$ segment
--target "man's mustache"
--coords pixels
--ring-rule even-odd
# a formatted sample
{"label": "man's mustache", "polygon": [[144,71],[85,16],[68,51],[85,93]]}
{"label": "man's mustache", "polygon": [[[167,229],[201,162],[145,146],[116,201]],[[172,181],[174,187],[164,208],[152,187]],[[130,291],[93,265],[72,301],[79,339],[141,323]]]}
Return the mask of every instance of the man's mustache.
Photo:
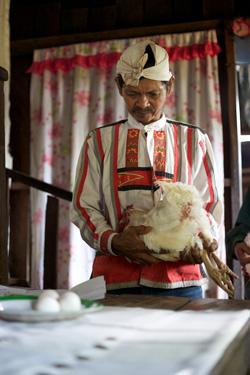
{"label": "man's mustache", "polygon": [[151,113],[154,111],[150,108],[142,109],[143,108],[135,107],[133,110],[134,113],[138,113],[143,114]]}

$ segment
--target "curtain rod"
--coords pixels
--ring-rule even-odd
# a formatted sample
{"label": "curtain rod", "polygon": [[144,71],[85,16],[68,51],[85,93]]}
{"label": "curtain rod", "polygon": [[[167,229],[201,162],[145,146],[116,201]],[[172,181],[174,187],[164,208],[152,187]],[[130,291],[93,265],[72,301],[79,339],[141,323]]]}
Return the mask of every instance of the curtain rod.
{"label": "curtain rod", "polygon": [[11,56],[21,56],[33,54],[33,50],[79,43],[100,41],[103,40],[107,40],[129,38],[151,35],[164,34],[187,32],[191,32],[212,29],[220,29],[225,26],[225,20],[206,20],[204,21],[199,21],[187,23],[172,24],[153,26],[140,27],[123,29],[119,29],[97,32],[90,32],[73,34],[59,35],[19,40],[15,40],[11,41]]}

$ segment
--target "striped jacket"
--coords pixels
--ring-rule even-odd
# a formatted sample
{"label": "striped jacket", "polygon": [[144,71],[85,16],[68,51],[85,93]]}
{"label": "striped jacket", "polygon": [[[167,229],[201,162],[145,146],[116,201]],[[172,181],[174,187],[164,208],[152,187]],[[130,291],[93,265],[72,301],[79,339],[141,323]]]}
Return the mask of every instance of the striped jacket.
{"label": "striped jacket", "polygon": [[111,245],[112,237],[118,232],[122,230],[123,217],[128,207],[151,209],[154,204],[154,183],[159,179],[171,180],[195,185],[203,198],[204,206],[214,220],[219,223],[222,215],[221,202],[218,197],[215,178],[213,152],[207,135],[197,127],[168,119],[163,115],[159,121],[143,126],[130,115],[127,120],[98,128],[90,132],[82,148],[78,162],[71,215],[74,223],[79,227],[83,240],[103,255],[95,257],[93,269],[93,276],[104,275],[108,289],[113,289],[141,285],[165,288],[174,288],[201,284],[200,265],[192,265],[179,262],[161,262],[154,265],[144,266],[129,262],[124,257],[116,256],[112,253]]}

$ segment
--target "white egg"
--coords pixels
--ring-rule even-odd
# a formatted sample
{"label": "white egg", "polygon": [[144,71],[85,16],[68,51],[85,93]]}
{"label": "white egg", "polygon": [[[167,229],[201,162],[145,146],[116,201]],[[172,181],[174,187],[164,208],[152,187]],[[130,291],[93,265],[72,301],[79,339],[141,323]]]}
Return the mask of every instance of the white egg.
{"label": "white egg", "polygon": [[47,296],[43,296],[42,298],[38,298],[34,306],[34,309],[41,312],[55,313],[60,311],[60,304],[57,299]]}
{"label": "white egg", "polygon": [[40,299],[46,297],[48,297],[53,298],[58,300],[59,298],[59,294],[56,290],[48,289],[47,290],[43,290],[39,296],[38,298]]}
{"label": "white egg", "polygon": [[67,291],[61,295],[59,301],[61,309],[61,311],[70,311],[68,312],[76,311],[80,311],[81,309],[81,301],[79,296],[75,293],[71,291]]}

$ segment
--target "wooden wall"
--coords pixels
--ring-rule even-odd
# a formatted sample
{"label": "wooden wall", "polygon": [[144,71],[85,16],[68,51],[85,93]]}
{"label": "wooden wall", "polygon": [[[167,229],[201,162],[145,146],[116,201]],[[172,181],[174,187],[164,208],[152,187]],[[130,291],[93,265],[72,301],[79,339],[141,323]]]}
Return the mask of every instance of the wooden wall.
{"label": "wooden wall", "polygon": [[11,16],[10,20],[13,40],[64,34],[81,33],[92,31],[112,30],[116,29],[177,23],[197,21],[220,18],[230,18],[238,16],[250,14],[250,3],[244,0],[130,0],[31,0],[11,0]]}

